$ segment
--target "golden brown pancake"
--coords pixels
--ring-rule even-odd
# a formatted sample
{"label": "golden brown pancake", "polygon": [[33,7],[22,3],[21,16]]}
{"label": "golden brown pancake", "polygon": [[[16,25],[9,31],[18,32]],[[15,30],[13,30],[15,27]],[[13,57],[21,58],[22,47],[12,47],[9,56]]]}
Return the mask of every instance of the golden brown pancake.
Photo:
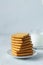
{"label": "golden brown pancake", "polygon": [[11,42],[18,43],[24,43],[31,42],[29,43],[33,42],[31,40],[21,41],[17,41],[11,40]]}
{"label": "golden brown pancake", "polygon": [[19,50],[23,51],[30,50],[33,48],[31,47],[23,49],[19,49],[15,48],[12,47],[12,50],[19,51]]}
{"label": "golden brown pancake", "polygon": [[28,37],[30,35],[27,33],[17,33],[15,34],[14,34],[10,37],[17,38],[21,38],[22,39]]}
{"label": "golden brown pancake", "polygon": [[32,45],[29,41],[28,43],[21,43],[23,44],[15,43],[10,44],[16,46],[21,46]]}
{"label": "golden brown pancake", "polygon": [[30,44],[23,46],[22,45],[20,46],[12,45],[13,48],[17,48],[18,49],[22,48],[23,49],[31,47],[33,47],[33,45],[32,44],[28,45]]}
{"label": "golden brown pancake", "polygon": [[33,55],[33,51],[32,53],[26,53],[20,54],[14,53],[12,52],[13,57],[14,55],[17,56],[28,56]]}
{"label": "golden brown pancake", "polygon": [[32,38],[28,37],[24,39],[17,38],[11,37],[11,40],[16,41],[20,41],[31,40],[31,39]]}
{"label": "golden brown pancake", "polygon": [[28,53],[26,52],[31,53],[33,52],[32,48],[31,50],[21,51],[12,50],[12,52],[21,54],[24,53]]}

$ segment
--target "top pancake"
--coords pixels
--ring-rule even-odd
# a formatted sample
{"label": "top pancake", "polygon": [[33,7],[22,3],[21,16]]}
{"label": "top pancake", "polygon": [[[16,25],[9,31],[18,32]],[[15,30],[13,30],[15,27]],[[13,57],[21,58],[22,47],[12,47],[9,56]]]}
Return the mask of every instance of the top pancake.
{"label": "top pancake", "polygon": [[18,33],[14,34],[10,37],[16,38],[20,39],[18,38],[22,39],[30,36],[29,35],[28,33]]}
{"label": "top pancake", "polygon": [[17,38],[11,37],[11,40],[16,41],[20,41],[31,40],[31,37],[27,37],[23,39],[19,38]]}

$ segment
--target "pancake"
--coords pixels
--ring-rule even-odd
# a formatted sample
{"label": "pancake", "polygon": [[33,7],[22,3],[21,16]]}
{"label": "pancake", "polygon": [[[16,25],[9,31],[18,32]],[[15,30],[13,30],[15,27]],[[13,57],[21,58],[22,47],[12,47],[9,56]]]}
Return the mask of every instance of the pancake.
{"label": "pancake", "polygon": [[24,51],[18,50],[20,51],[12,50],[12,52],[18,53],[16,52],[21,53],[26,53],[26,52],[30,53],[34,51],[31,49],[29,50],[25,50],[27,51],[22,50]]}
{"label": "pancake", "polygon": [[13,34],[11,37],[15,38],[19,38],[22,39],[28,37],[30,35],[27,33],[15,33],[17,34]]}
{"label": "pancake", "polygon": [[29,47],[24,49],[20,48],[21,49],[15,48],[12,47],[12,50],[19,51],[19,50],[22,51],[31,50],[32,48],[33,47]]}
{"label": "pancake", "polygon": [[29,41],[28,43],[24,43],[20,44],[16,43],[12,43],[11,45],[18,46],[22,46],[31,45],[31,43]]}
{"label": "pancake", "polygon": [[21,41],[17,41],[11,40],[11,42],[18,43],[22,43],[20,44],[30,42],[31,43],[33,41],[29,40]]}
{"label": "pancake", "polygon": [[21,49],[20,48],[24,49],[29,47],[33,47],[33,45],[32,44],[28,45],[30,44],[24,46],[20,45],[22,46],[18,46],[12,45],[13,48]]}
{"label": "pancake", "polygon": [[12,50],[19,51],[23,51],[32,50],[33,47],[27,48],[29,47],[25,48],[12,48]]}
{"label": "pancake", "polygon": [[32,53],[25,53],[21,54],[13,53],[12,51],[12,55],[15,56],[28,56],[33,55],[33,51]]}
{"label": "pancake", "polygon": [[28,37],[24,39],[17,38],[11,37],[11,40],[17,41],[21,41],[30,40],[32,39],[29,37]]}

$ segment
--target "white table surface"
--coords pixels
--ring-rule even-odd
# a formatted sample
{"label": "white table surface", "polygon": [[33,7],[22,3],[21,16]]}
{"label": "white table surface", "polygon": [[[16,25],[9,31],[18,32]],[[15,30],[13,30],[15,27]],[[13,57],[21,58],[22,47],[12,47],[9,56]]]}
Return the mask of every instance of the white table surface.
{"label": "white table surface", "polygon": [[10,36],[8,35],[0,35],[0,65],[43,65],[43,50],[37,50],[38,54],[34,57],[26,59],[18,59],[14,58],[6,52],[9,50],[9,49],[11,45],[10,40]]}

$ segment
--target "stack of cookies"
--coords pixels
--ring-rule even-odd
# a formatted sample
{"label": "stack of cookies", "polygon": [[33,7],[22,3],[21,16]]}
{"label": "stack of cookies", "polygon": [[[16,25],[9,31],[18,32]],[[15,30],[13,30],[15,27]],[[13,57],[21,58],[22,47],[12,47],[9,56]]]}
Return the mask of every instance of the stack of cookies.
{"label": "stack of cookies", "polygon": [[29,56],[33,54],[33,47],[30,35],[27,33],[15,33],[17,34],[13,34],[11,37],[11,51],[13,56]]}

